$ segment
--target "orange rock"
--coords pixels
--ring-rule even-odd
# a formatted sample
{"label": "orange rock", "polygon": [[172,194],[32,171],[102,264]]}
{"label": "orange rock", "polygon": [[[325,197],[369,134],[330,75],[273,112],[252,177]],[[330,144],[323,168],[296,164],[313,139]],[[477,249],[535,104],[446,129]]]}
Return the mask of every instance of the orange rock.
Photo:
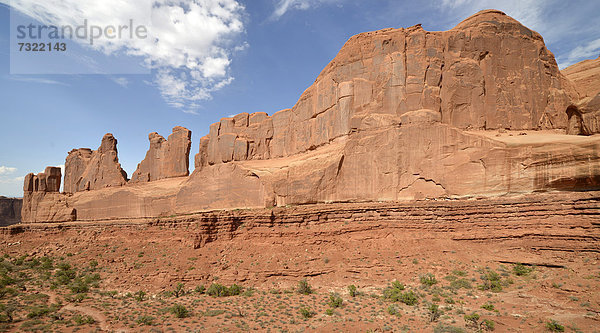
{"label": "orange rock", "polygon": [[121,167],[118,161],[117,141],[112,134],[108,133],[102,139],[100,147],[95,151],[85,148],[75,149],[70,152],[65,163],[65,192],[70,193],[74,193],[79,191],[92,190],[113,186],[120,186],[127,183],[127,174]]}
{"label": "orange rock", "polygon": [[162,136],[155,132],[149,134],[150,147],[144,160],[139,164],[129,183],[147,182],[166,178],[186,176],[189,175],[189,153],[191,146],[191,131],[183,127],[178,126],[173,128],[173,131],[166,141]]}
{"label": "orange rock", "polygon": [[600,137],[569,135],[599,133],[595,99],[581,104],[574,84],[561,73],[551,52],[547,50],[540,35],[499,11],[487,10],[471,16],[449,31],[427,32],[419,25],[404,29],[388,29],[360,34],[351,38],[292,107],[269,116],[261,112],[224,118],[210,126],[209,134],[201,138],[194,171],[190,176],[77,193],[65,200],[76,209],[78,219],[131,218],[191,213],[207,209],[262,207],[323,202],[412,200],[425,198],[514,195],[539,191],[600,189]]}

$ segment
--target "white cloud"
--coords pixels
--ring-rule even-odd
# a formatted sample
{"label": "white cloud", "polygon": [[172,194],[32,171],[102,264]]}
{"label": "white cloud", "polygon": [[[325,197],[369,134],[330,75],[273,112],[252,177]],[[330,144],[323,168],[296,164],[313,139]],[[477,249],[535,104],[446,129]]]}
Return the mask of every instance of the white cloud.
{"label": "white cloud", "polygon": [[79,26],[86,18],[89,25],[96,25],[102,27],[121,25],[133,20],[134,26],[143,25],[149,27],[148,38],[133,38],[109,39],[104,37],[94,40],[93,49],[108,54],[124,54],[142,57],[146,65],[156,71],[154,82],[168,104],[184,109],[196,108],[199,101],[210,99],[212,93],[231,82],[231,77],[228,72],[232,53],[244,43],[239,40],[244,31],[244,22],[245,8],[236,0],[182,0],[178,1],[166,0],[105,0],[101,1],[89,0],[0,0],[26,15],[46,24]]}
{"label": "white cloud", "polygon": [[129,85],[129,81],[127,78],[123,77],[112,77],[111,79],[116,83],[121,86],[125,88]]}
{"label": "white cloud", "polygon": [[600,38],[591,41],[583,45],[578,46],[570,52],[564,56],[558,57],[559,66],[561,69],[569,66],[583,59],[592,59],[597,58],[600,54]]}
{"label": "white cloud", "polygon": [[24,176],[20,176],[16,177],[0,177],[0,183],[3,184],[11,184],[20,183],[24,181]]}
{"label": "white cloud", "polygon": [[14,75],[9,76],[10,79],[15,81],[30,82],[44,84],[59,85],[68,86],[68,84],[58,81],[49,79],[32,77],[26,77]]}
{"label": "white cloud", "polygon": [[0,175],[4,175],[13,173],[18,170],[16,169],[18,168],[4,166],[0,166]]}
{"label": "white cloud", "polygon": [[318,6],[322,4],[327,4],[340,3],[344,0],[278,0],[270,19],[277,20],[291,10],[307,10]]}

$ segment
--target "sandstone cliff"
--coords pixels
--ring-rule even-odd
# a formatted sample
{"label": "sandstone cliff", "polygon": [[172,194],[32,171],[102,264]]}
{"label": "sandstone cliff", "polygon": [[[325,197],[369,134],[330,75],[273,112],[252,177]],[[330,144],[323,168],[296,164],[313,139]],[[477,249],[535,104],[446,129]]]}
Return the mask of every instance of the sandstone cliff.
{"label": "sandstone cliff", "polygon": [[[591,134],[599,131],[594,112],[584,112],[576,86],[560,72],[552,53],[547,50],[540,35],[499,11],[487,10],[475,14],[448,31],[429,32],[418,26],[402,29],[388,29],[360,34],[351,38],[292,107],[269,116],[263,112],[240,114],[211,125],[209,134],[201,139],[193,173],[188,177],[167,178],[174,169],[164,164],[163,155],[174,165],[181,166],[181,153],[169,154],[172,145],[156,134],[150,135],[151,147],[130,184],[115,187],[93,186],[87,181],[76,181],[77,193],[62,198],[76,210],[77,220],[115,219],[186,214],[208,209],[283,206],[293,204],[346,201],[394,201],[444,197],[495,196],[557,190],[580,191],[600,188],[600,137],[567,134]],[[95,153],[77,150],[72,159],[85,167],[69,167],[66,172],[78,175],[74,179],[98,179],[80,176],[74,170],[86,170]],[[93,170],[115,167],[116,145],[113,162]],[[188,141],[180,138],[174,146],[183,147]],[[124,185],[124,177],[119,179],[114,185]]]}
{"label": "sandstone cliff", "polygon": [[191,131],[183,127],[178,126],[173,128],[172,133],[167,140],[155,132],[149,134],[150,147],[144,160],[139,164],[130,181],[131,183],[142,182],[147,182],[162,179],[189,175],[189,154],[191,146]]}
{"label": "sandstone cliff", "polygon": [[24,193],[21,215],[22,221],[27,222],[62,221],[71,221],[76,219],[76,210],[70,208],[65,195],[59,193],[61,181],[61,169],[58,167],[46,167],[45,172],[36,174],[31,173],[25,176],[23,189]]}
{"label": "sandstone cliff", "polygon": [[88,148],[75,149],[71,151],[66,159],[65,166],[65,182],[64,191],[68,193],[74,193],[79,191],[94,190],[107,187],[124,185],[127,181],[127,174],[121,167],[118,161],[117,141],[112,134],[108,133],[102,139],[101,144],[97,151],[92,151]]}
{"label": "sandstone cliff", "polygon": [[8,198],[0,195],[0,227],[9,225],[21,222],[22,198]]}
{"label": "sandstone cliff", "polygon": [[568,67],[561,72],[574,83],[581,99],[569,108],[568,113],[569,119],[568,132],[572,134],[583,134],[587,135],[600,132],[600,56],[596,59],[583,61]]}

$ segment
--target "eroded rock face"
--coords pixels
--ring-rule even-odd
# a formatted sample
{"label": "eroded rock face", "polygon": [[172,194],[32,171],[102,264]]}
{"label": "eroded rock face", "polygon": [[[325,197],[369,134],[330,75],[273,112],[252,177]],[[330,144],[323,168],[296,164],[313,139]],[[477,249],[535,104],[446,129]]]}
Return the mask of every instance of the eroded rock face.
{"label": "eroded rock face", "polygon": [[25,176],[23,189],[24,193],[21,214],[21,218],[22,222],[70,221],[76,220],[76,210],[69,207],[66,196],[59,193],[61,182],[61,169],[58,167],[46,167],[44,172],[36,174],[31,173]]}
{"label": "eroded rock face", "polygon": [[132,183],[147,182],[167,178],[186,176],[189,175],[189,154],[191,146],[191,131],[183,127],[178,126],[173,128],[173,131],[166,141],[162,136],[155,132],[149,134],[150,147],[144,160],[139,164],[130,181]]}
{"label": "eroded rock face", "polygon": [[593,60],[585,60],[568,67],[561,72],[573,82],[581,98],[569,107],[568,114],[569,119],[567,130],[569,134],[582,135],[588,135],[596,133],[600,133],[600,57]]}
{"label": "eroded rock face", "polygon": [[23,199],[19,198],[8,198],[0,195],[0,227],[9,225],[21,222],[21,213]]}
{"label": "eroded rock face", "polygon": [[112,134],[108,133],[102,139],[100,147],[95,151],[85,148],[75,149],[71,151],[66,159],[65,166],[65,185],[64,190],[68,193],[74,193],[79,191],[94,190],[114,186],[120,186],[127,183],[127,175],[118,161],[117,141]]}
{"label": "eroded rock face", "polygon": [[243,113],[211,125],[209,134],[203,138],[195,164],[197,168],[220,163],[288,156],[314,149],[354,130],[362,130],[397,125],[404,114],[419,110],[429,110],[437,114],[441,122],[460,129],[566,129],[568,120],[566,109],[577,94],[571,83],[561,75],[552,53],[547,50],[540,35],[499,11],[489,10],[476,14],[462,22],[453,29],[445,32],[427,32],[420,25],[405,29],[388,29],[360,34],[350,39],[331,63],[326,66],[313,85],[306,90],[292,109],[280,111],[269,117],[263,113],[248,114]]}
{"label": "eroded rock face", "polygon": [[585,60],[570,66],[562,70],[563,74],[574,83],[576,88],[579,93],[581,98],[589,97],[593,97],[600,93],[600,56],[595,59]]}
{"label": "eroded rock face", "polygon": [[[405,29],[388,29],[360,34],[351,38],[291,109],[282,110],[270,116],[263,112],[243,113],[211,124],[209,134],[201,138],[193,175],[132,186],[78,192],[66,199],[69,205],[76,208],[78,219],[130,218],[192,213],[208,209],[263,207],[338,201],[386,201],[449,197],[514,195],[539,191],[600,189],[600,138],[565,134],[589,134],[599,131],[593,116],[596,100],[583,105],[573,83],[561,74],[552,53],[547,50],[540,35],[499,11],[487,10],[473,15],[449,31],[429,32],[418,26]],[[150,134],[151,147],[134,176],[134,182],[146,182],[166,176],[161,170],[177,170],[161,164],[171,142],[189,142],[181,137],[166,140],[157,134]],[[87,152],[76,152],[72,164],[85,163]],[[79,178],[85,179],[87,167]]]}

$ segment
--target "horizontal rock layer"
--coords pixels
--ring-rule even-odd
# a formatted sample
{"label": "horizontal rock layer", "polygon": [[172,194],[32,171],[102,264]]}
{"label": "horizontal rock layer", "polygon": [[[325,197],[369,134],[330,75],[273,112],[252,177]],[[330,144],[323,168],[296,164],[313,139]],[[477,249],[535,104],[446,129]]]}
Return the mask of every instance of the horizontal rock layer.
{"label": "horizontal rock layer", "polygon": [[[398,269],[412,267],[413,258],[420,261],[432,258],[454,258],[453,252],[458,250],[455,260],[462,261],[466,253],[499,261],[505,260],[570,266],[569,253],[600,252],[600,192],[582,192],[564,194],[535,194],[521,197],[472,200],[430,200],[407,203],[342,203],[253,210],[216,211],[177,217],[48,224],[23,224],[2,229],[0,233],[0,244],[21,241],[23,246],[41,255],[56,250],[57,243],[76,253],[90,253],[90,258],[107,258],[94,255],[94,251],[107,251],[100,244],[125,248],[144,248],[146,252],[163,250],[183,258],[193,257],[196,270],[189,270],[189,261],[181,258],[182,266],[167,267],[148,260],[139,274],[122,274],[116,284],[124,284],[124,288],[139,288],[139,284],[154,285],[201,280],[212,281],[212,276],[218,276],[220,283],[242,283],[247,286],[271,286],[272,281],[287,282],[292,286],[307,275],[317,285],[339,285],[344,288],[359,278],[363,284],[384,285],[397,278]],[[116,269],[135,269],[121,260],[110,264]],[[392,258],[397,267],[384,263],[384,258]],[[332,259],[330,264],[323,264],[323,257]],[[259,266],[252,265],[254,260],[261,262]]]}

